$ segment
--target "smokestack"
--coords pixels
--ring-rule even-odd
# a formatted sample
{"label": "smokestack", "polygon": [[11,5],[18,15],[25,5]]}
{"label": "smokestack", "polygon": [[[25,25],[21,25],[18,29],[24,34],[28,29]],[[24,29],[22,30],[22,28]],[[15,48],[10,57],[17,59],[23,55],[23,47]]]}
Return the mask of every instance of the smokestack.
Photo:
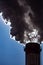
{"label": "smokestack", "polygon": [[43,1],[39,0],[0,0],[0,12],[2,12],[2,18],[5,20],[7,20],[7,22],[4,22],[7,24],[9,21],[9,19],[11,24],[10,25],[10,34],[11,36],[10,37],[15,40],[19,42],[19,40],[21,44],[22,43],[27,46],[25,47],[26,61],[26,65],[40,65],[40,44],[36,43],[32,43],[26,44],[24,43],[31,42],[39,42],[43,41]]}
{"label": "smokestack", "polygon": [[25,59],[26,63],[24,64],[29,65],[40,65],[40,55],[41,49],[40,48],[40,44],[36,43],[29,43],[27,44],[26,45],[26,46],[24,50],[25,50],[26,61]]}

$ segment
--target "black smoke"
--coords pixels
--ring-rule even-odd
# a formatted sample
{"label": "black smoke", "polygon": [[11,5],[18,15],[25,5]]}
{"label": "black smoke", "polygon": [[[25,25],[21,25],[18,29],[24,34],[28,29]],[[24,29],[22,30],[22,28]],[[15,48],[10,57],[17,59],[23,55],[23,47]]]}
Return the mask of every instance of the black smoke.
{"label": "black smoke", "polygon": [[[32,29],[28,27],[30,26],[26,23],[24,18],[25,18],[24,14],[29,11],[29,7],[30,7],[32,12],[29,12],[28,16],[31,18],[31,22],[33,23],[33,27],[35,27],[39,29],[39,30],[38,34],[42,37],[40,37],[40,41],[42,41],[43,39],[43,1],[41,0],[0,0],[0,12],[3,12],[2,17],[3,15],[3,18],[7,20],[10,19],[11,25],[10,26],[12,27],[10,31],[10,35],[11,33],[12,37],[15,36],[15,38],[17,41],[24,42],[23,39],[24,41],[24,32],[25,30],[31,32],[32,30]],[[32,13],[33,11],[34,15]],[[29,37],[28,38],[29,40]]]}

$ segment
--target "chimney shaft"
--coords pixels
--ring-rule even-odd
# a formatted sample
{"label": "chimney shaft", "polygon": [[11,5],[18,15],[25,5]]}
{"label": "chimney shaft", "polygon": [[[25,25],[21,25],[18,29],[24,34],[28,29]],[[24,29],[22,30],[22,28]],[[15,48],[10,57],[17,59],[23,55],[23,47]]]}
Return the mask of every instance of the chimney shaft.
{"label": "chimney shaft", "polygon": [[26,65],[40,65],[40,44],[36,43],[30,43],[26,44],[26,46],[24,50],[25,50],[26,59],[25,63],[26,61]]}

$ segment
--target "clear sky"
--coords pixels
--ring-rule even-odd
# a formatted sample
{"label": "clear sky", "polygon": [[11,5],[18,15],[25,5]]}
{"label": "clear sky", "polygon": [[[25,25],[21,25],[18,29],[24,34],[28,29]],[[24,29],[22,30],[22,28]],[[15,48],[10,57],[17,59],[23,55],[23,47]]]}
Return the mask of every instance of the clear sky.
{"label": "clear sky", "polygon": [[[15,41],[11,39],[10,40],[9,31],[9,26],[8,25],[6,26],[1,19],[0,17],[0,65],[25,65],[25,59],[24,46],[23,46],[19,44]],[[43,65],[43,44],[41,44],[42,51],[41,52],[41,57],[40,55],[41,59],[41,65]]]}
{"label": "clear sky", "polygon": [[24,48],[23,46],[19,44],[15,41],[11,39],[10,40],[9,31],[9,26],[6,26],[1,19],[0,17],[0,65],[25,65],[24,62],[25,64],[24,60],[25,61],[24,57],[25,59]]}

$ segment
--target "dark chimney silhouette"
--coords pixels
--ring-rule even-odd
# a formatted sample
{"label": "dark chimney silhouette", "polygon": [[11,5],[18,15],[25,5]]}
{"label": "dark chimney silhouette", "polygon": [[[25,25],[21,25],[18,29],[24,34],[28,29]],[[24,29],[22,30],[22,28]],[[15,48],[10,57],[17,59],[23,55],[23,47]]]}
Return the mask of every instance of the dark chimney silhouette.
{"label": "dark chimney silhouette", "polygon": [[40,48],[40,44],[36,43],[30,43],[26,44],[26,46],[24,50],[25,50],[25,54],[26,58],[25,63],[26,61],[25,65],[40,65],[40,53],[41,49]]}

